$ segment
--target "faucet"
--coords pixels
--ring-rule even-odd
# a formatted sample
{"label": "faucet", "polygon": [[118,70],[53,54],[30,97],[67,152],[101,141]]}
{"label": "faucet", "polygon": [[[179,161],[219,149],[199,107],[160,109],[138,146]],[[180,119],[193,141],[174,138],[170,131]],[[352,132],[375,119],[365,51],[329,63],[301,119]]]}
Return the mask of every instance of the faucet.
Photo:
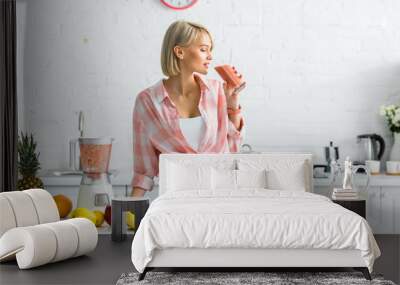
{"label": "faucet", "polygon": [[[77,139],[71,139],[69,143],[69,168],[72,170],[80,170],[82,169],[80,160],[80,156],[81,155],[77,156],[77,149],[79,149],[79,140]],[[79,111],[79,117],[78,121],[79,121],[78,128],[80,135],[78,136],[83,137],[84,135],[84,116],[83,111]],[[79,166],[77,167],[76,165],[79,161]]]}
{"label": "faucet", "polygon": [[80,111],[79,114],[79,124],[78,128],[80,133],[80,137],[83,137],[84,135],[84,116],[83,111]]}
{"label": "faucet", "polygon": [[[243,153],[251,153],[253,152],[252,149],[251,145],[247,144],[243,144],[241,147],[240,152]],[[244,149],[247,148],[247,150]]]}

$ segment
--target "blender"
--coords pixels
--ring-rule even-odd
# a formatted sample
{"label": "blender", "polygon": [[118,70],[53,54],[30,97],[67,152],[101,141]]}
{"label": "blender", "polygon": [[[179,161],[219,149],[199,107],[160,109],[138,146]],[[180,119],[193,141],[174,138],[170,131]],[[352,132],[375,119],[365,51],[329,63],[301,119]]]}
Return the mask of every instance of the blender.
{"label": "blender", "polygon": [[79,138],[80,154],[80,162],[83,173],[78,196],[77,207],[86,208],[90,210],[95,210],[104,211],[106,206],[110,203],[112,195],[112,186],[110,182],[110,174],[108,170],[110,159],[113,138]]}

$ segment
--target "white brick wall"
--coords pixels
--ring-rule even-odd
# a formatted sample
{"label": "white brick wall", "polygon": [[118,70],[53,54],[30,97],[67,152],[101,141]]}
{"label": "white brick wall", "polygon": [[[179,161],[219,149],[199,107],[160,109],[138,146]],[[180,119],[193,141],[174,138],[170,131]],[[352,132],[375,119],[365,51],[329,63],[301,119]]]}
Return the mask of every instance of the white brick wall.
{"label": "white brick wall", "polygon": [[[18,0],[18,62],[20,110],[25,110],[20,117],[20,128],[36,133],[43,169],[68,167],[68,140],[78,136],[78,110],[85,111],[86,136],[111,136],[116,138],[112,156],[111,167],[130,172],[132,165],[132,143],[131,114],[136,94],[162,77],[159,56],[162,37],[169,24],[176,19],[186,19],[200,22],[210,29],[215,39],[214,63],[231,63],[244,73],[249,87],[242,93],[242,104],[248,128],[246,142],[262,150],[287,150],[312,151],[316,156],[316,162],[323,162],[323,147],[332,139],[340,148],[341,156],[350,155],[356,159],[357,155],[356,134],[374,132],[385,135],[390,147],[390,134],[378,112],[380,104],[400,101],[400,1],[356,0],[275,0],[234,1],[230,0],[201,0],[190,10],[177,12],[167,9],[157,0]],[[215,72],[210,72],[210,77],[217,77]]]}

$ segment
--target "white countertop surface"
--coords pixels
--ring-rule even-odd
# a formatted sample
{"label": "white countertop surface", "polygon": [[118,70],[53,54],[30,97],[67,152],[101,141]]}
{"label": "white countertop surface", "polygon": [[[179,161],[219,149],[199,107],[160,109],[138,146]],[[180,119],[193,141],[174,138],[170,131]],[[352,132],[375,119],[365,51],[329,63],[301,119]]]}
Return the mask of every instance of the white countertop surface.
{"label": "white countertop surface", "polygon": [[[50,186],[75,186],[80,184],[81,180],[81,175],[72,175],[58,176],[53,174],[55,170],[48,170],[46,171],[42,171],[39,175],[45,185]],[[372,175],[370,179],[370,186],[400,186],[400,176],[388,175],[382,174],[380,175]],[[114,175],[111,175],[110,177],[112,185],[117,186],[123,186],[131,184],[132,177],[131,173],[115,171]],[[315,187],[319,187],[330,186],[333,178],[314,178],[313,181]],[[365,174],[357,174],[354,179],[361,184],[365,183],[367,178]],[[340,185],[344,177],[340,176],[336,180],[335,185]],[[155,185],[158,185],[158,176],[155,179]]]}
{"label": "white countertop surface", "polygon": [[[65,170],[46,170],[40,172],[39,175],[45,185],[50,186],[73,186],[80,185],[82,177],[82,175],[80,174],[57,175],[54,174],[55,172],[60,171],[67,171]],[[116,170],[111,170],[110,178],[112,185],[121,186],[130,185],[132,178],[132,174],[128,173],[123,173]]]}
{"label": "white countertop surface", "polygon": [[[369,186],[400,186],[400,176],[380,174],[381,175],[371,175],[370,177]],[[314,186],[320,187],[329,186],[330,186],[331,182],[332,182],[332,178],[314,178]],[[356,183],[361,185],[365,185],[367,181],[367,177],[366,174],[356,174],[354,178],[353,179]],[[342,183],[343,179],[343,175],[341,175],[336,178],[335,185],[339,185]]]}

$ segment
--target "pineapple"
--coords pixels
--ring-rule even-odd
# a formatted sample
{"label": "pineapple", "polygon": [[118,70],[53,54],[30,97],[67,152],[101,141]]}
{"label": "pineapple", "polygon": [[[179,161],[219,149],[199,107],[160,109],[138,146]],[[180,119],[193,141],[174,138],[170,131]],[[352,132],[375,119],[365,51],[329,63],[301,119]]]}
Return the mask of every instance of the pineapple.
{"label": "pineapple", "polygon": [[19,137],[17,148],[18,154],[18,169],[21,175],[22,175],[22,179],[19,179],[17,183],[17,189],[22,190],[34,188],[43,188],[43,183],[40,178],[36,177],[36,173],[40,168],[40,164],[38,160],[40,153],[36,154],[36,143],[33,138],[32,133],[29,138],[27,134],[24,135],[21,131],[21,137]]}

